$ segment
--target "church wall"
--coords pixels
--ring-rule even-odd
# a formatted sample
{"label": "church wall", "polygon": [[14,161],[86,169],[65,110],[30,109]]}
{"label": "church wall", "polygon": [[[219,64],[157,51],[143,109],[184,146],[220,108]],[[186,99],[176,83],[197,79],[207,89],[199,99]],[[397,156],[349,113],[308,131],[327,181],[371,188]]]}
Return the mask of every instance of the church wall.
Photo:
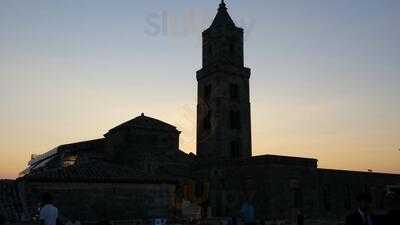
{"label": "church wall", "polygon": [[[312,212],[317,207],[312,200],[316,197],[317,183],[317,174],[315,168],[311,167],[289,167],[285,165],[263,164],[253,164],[249,163],[244,165],[238,164],[216,164],[213,166],[208,166],[203,169],[199,176],[209,177],[210,186],[210,201],[215,216],[230,216],[234,215],[239,216],[241,204],[248,198],[254,205],[256,209],[256,214],[259,219],[283,218],[287,218],[291,216],[295,208],[303,208],[308,211]],[[297,196],[295,201],[295,195]]]}
{"label": "church wall", "polygon": [[146,160],[150,161],[153,153],[177,151],[179,150],[179,133],[154,130],[138,129],[127,129],[106,135],[107,145],[106,150],[108,157],[114,161],[137,169],[144,170],[143,166],[139,165]]}
{"label": "church wall", "polygon": [[[197,152],[201,158],[234,158],[247,157],[251,156],[251,125],[249,95],[249,82],[248,78],[250,71],[233,68],[226,66],[219,68],[212,68],[208,71],[205,70],[198,72],[199,76],[204,76],[199,80],[197,122],[198,135],[197,142],[198,147]],[[232,154],[231,143],[234,141],[238,143],[237,154]],[[231,85],[237,85],[237,97],[232,96],[231,89]],[[205,121],[209,120],[210,125],[209,129],[205,128]],[[238,113],[238,118],[232,119],[232,112]],[[237,124],[233,129],[231,121],[233,121]],[[206,94],[208,86],[210,89],[210,95]]]}
{"label": "church wall", "polygon": [[378,213],[384,212],[386,210],[390,210],[390,207],[387,203],[387,187],[391,185],[396,185],[400,184],[400,175],[393,174],[373,173],[366,172],[346,171],[322,169],[318,169],[318,182],[319,194],[318,198],[319,204],[318,214],[325,218],[330,218],[340,220],[349,212],[357,208],[357,204],[356,197],[359,193],[366,192],[371,194],[373,198],[373,202],[372,206],[374,211]]}
{"label": "church wall", "polygon": [[96,221],[103,219],[125,220],[151,217],[158,216],[167,216],[175,202],[175,185],[169,184],[152,184],[118,183],[75,183],[61,182],[57,183],[51,182],[47,183],[41,182],[26,182],[24,185],[24,195],[31,214],[34,215],[42,193],[51,192],[54,198],[54,203],[58,208],[60,213],[63,217],[70,218],[77,217],[82,221]]}
{"label": "church wall", "polygon": [[227,164],[223,163],[205,167],[202,171],[198,171],[198,176],[209,177],[210,191],[209,198],[214,216],[239,216],[241,206],[247,196],[255,207],[257,218],[269,220],[276,219],[284,219],[294,221],[299,210],[303,213],[307,221],[328,221],[334,224],[344,221],[345,215],[357,207],[356,198],[357,194],[368,190],[374,198],[373,208],[376,212],[381,213],[390,208],[385,204],[386,186],[400,184],[400,175],[353,172],[318,169],[314,167],[308,167],[273,164]]}

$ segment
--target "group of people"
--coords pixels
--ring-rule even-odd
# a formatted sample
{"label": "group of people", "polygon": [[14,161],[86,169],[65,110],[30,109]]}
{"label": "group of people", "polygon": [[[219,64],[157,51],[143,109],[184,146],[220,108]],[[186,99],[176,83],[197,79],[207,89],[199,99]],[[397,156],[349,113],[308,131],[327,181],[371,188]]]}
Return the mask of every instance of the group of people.
{"label": "group of people", "polygon": [[[347,216],[345,221],[345,225],[398,225],[400,220],[400,213],[394,211],[387,214],[378,216],[373,214],[371,209],[372,199],[371,195],[364,193],[357,196],[358,208]],[[42,196],[42,206],[40,210],[39,221],[39,225],[82,225],[78,220],[70,221],[64,224],[60,222],[59,216],[59,212],[57,208],[53,205],[53,200],[51,194],[47,193]],[[241,215],[244,225],[255,225],[255,210],[252,204],[245,202],[242,206],[241,211]],[[304,225],[304,217],[301,212],[297,218],[297,225]],[[0,214],[0,225],[5,225],[6,223],[5,217]],[[110,222],[106,221],[102,221],[97,224],[100,225],[110,225]],[[231,221],[231,225],[237,225],[238,223],[237,219],[234,219]]]}
{"label": "group of people", "polygon": [[[400,211],[391,211],[386,214],[382,215],[377,215],[373,214],[371,204],[372,206],[372,196],[367,193],[362,193],[357,196],[358,207],[355,211],[346,216],[345,221],[345,225],[400,225]],[[243,221],[245,225],[254,225],[254,207],[250,203],[246,202],[242,205],[241,214]],[[296,219],[296,225],[305,225],[304,219],[305,220],[303,213],[300,211],[298,211]],[[232,224],[233,225],[237,225],[236,218]]]}
{"label": "group of people", "polygon": [[371,209],[372,200],[372,196],[366,193],[364,193],[357,196],[358,208],[353,212],[346,217],[345,225],[396,225],[400,224],[400,216],[399,212],[391,211],[384,215],[374,215]]}
{"label": "group of people", "polygon": [[[69,220],[65,223],[63,223],[60,219],[58,210],[53,204],[53,199],[51,194],[49,193],[45,193],[42,197],[42,206],[40,210],[39,221],[40,225],[81,225],[81,222],[75,219],[73,220]],[[96,225],[111,225],[109,221],[104,220],[97,223]],[[1,222],[0,225],[4,225]]]}

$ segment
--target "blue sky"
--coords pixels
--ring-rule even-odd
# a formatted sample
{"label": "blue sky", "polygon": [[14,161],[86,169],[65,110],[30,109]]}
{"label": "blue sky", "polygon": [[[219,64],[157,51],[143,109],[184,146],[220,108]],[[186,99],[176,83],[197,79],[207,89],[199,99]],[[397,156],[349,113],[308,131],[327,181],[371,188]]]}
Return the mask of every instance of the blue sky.
{"label": "blue sky", "polygon": [[[0,119],[2,126],[0,130],[0,177],[12,177],[24,167],[31,153],[41,153],[61,144],[100,137],[109,129],[143,112],[176,125],[182,130],[181,148],[187,152],[194,151],[196,88],[195,71],[201,68],[201,31],[211,23],[219,2],[215,0],[193,1],[163,1],[119,0],[115,1],[51,0],[24,1],[2,0],[0,4]],[[332,1],[314,0],[232,0],[227,2],[230,14],[246,31],[245,64],[252,69],[251,90],[254,154],[281,154],[318,158],[320,167],[363,170],[371,168],[377,171],[400,172],[400,103],[400,2],[396,0],[336,0]]]}

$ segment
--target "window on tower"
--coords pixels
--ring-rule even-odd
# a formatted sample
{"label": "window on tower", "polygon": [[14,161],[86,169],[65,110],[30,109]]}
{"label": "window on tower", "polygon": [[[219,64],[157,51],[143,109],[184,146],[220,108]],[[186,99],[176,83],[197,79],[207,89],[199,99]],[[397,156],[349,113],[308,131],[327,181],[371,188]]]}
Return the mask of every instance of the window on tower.
{"label": "window on tower", "polygon": [[230,156],[233,160],[234,159],[240,158],[240,141],[236,140],[230,143]]}
{"label": "window on tower", "polygon": [[329,186],[325,186],[322,191],[323,195],[323,203],[325,210],[329,212],[331,209],[331,204],[330,197]]}
{"label": "window on tower", "polygon": [[235,51],[235,46],[233,43],[229,45],[229,50],[232,55]]}
{"label": "window on tower", "polygon": [[346,210],[350,210],[352,208],[351,199],[352,201],[351,194],[351,188],[349,184],[348,183],[345,187],[345,198],[344,205]]}
{"label": "window on tower", "polygon": [[240,99],[239,98],[239,86],[237,84],[231,83],[230,86],[230,98],[234,100]]}
{"label": "window on tower", "polygon": [[205,86],[204,91],[204,99],[207,103],[210,99],[211,97],[212,88],[211,84],[209,84]]}
{"label": "window on tower", "polygon": [[230,128],[234,130],[240,130],[241,128],[241,122],[240,111],[236,111],[232,110],[230,112]]}
{"label": "window on tower", "polygon": [[210,130],[211,128],[211,114],[212,114],[211,110],[209,110],[206,116],[205,115],[203,126],[205,130]]}
{"label": "window on tower", "polygon": [[300,188],[296,188],[293,190],[294,202],[294,208],[302,208],[303,206],[303,197],[302,190]]}
{"label": "window on tower", "polygon": [[237,42],[238,44],[238,38],[236,37],[231,37],[229,40],[229,49],[230,53],[234,53],[236,49],[235,49],[236,47]]}

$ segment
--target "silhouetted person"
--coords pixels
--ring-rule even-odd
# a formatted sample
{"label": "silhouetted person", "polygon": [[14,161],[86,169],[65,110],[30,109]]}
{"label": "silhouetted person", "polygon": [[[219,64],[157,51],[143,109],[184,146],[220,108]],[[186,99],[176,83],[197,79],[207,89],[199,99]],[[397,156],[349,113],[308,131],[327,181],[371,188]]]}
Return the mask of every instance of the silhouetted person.
{"label": "silhouetted person", "polygon": [[242,206],[241,211],[240,210],[243,220],[244,224],[247,225],[254,225],[254,218],[255,210],[252,204],[251,204],[247,199]]}
{"label": "silhouetted person", "polygon": [[42,225],[57,225],[58,215],[58,210],[53,204],[53,199],[51,194],[49,193],[44,193],[42,197],[42,207],[40,211],[40,218],[39,216]]}
{"label": "silhouetted person", "polygon": [[303,213],[299,210],[297,216],[297,225],[304,225],[304,217]]}
{"label": "silhouetted person", "polygon": [[229,225],[238,225],[237,217],[232,217],[232,218],[229,223]]}
{"label": "silhouetted person", "polygon": [[373,217],[371,214],[370,209],[372,201],[372,196],[366,193],[364,193],[357,196],[358,205],[358,209],[346,217],[346,225],[378,225],[373,221]]}

